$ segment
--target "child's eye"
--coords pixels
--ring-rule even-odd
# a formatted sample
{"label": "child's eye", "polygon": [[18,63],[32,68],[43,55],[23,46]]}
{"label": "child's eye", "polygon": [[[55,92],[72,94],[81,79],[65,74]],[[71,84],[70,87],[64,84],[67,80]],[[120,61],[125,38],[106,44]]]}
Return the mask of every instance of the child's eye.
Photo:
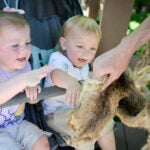
{"label": "child's eye", "polygon": [[20,44],[16,44],[11,46],[14,48],[17,48],[19,45]]}
{"label": "child's eye", "polygon": [[96,48],[90,48],[91,51],[96,51]]}
{"label": "child's eye", "polygon": [[25,45],[28,45],[26,46],[30,45],[30,42],[26,42]]}
{"label": "child's eye", "polygon": [[77,45],[78,48],[83,48],[83,46],[81,45]]}

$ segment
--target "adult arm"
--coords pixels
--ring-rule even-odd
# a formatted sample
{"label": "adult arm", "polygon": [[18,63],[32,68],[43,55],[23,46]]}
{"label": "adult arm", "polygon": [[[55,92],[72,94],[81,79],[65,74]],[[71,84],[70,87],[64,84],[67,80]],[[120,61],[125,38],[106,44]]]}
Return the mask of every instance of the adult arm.
{"label": "adult arm", "polygon": [[97,57],[93,63],[93,73],[92,77],[95,79],[100,79],[102,76],[107,75],[109,76],[104,86],[107,87],[115,80],[121,75],[128,65],[131,58],[133,54],[136,50],[150,39],[150,16],[146,18],[141,25],[130,34],[123,38],[119,44],[114,48],[108,51]]}

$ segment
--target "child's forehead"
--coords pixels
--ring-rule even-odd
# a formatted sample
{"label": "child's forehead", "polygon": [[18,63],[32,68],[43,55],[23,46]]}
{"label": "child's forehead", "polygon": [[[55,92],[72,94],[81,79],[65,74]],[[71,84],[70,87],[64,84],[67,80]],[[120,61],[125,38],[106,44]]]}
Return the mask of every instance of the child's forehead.
{"label": "child's forehead", "polygon": [[75,26],[67,28],[66,27],[65,34],[69,34],[80,33],[80,34],[87,33],[85,34],[92,32],[90,31],[85,29],[85,28],[78,26]]}
{"label": "child's forehead", "polygon": [[12,17],[8,16],[10,17],[5,17],[1,18],[0,23],[0,28],[7,26],[12,27],[22,27],[29,26],[29,25],[26,21],[21,18]]}
{"label": "child's forehead", "polygon": [[15,23],[13,23],[9,22],[11,23],[1,24],[0,25],[0,32],[7,30],[10,30],[8,31],[12,30],[12,32],[14,31],[11,29],[28,29],[30,28],[26,25],[21,24],[17,23],[19,24]]}
{"label": "child's forehead", "polygon": [[84,30],[80,28],[70,28],[67,32],[66,30],[65,36],[69,36],[73,37],[71,36],[80,37],[88,37],[86,36],[92,37],[90,36],[94,37],[95,35],[95,38],[98,38],[97,34],[93,31],[89,30]]}
{"label": "child's forehead", "polygon": [[4,26],[0,26],[0,40],[3,41],[11,42],[18,41],[24,38],[28,38],[29,40],[30,36],[30,28],[27,26],[20,26],[10,25],[11,24]]}

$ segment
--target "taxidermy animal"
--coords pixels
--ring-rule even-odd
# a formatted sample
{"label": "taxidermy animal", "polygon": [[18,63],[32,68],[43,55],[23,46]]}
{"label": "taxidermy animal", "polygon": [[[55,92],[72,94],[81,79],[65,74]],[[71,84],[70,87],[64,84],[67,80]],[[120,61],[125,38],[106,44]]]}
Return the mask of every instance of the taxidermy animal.
{"label": "taxidermy animal", "polygon": [[150,90],[145,86],[148,84],[150,84],[150,41],[148,46],[149,47],[143,50],[142,59],[142,60],[138,62],[132,74],[133,81],[135,85],[136,89],[136,93],[132,93],[127,97],[121,100],[119,104],[119,107],[117,107],[116,114],[121,120],[122,122],[128,126],[132,127],[141,128],[145,129],[148,133],[147,142],[143,147],[142,150],[150,150]]}
{"label": "taxidermy animal", "polygon": [[[68,143],[76,148],[79,145],[85,144],[97,140],[104,132],[108,130],[107,126],[112,120],[115,114],[118,115],[123,123],[129,126],[143,128],[149,131],[150,127],[150,93],[146,87],[145,88],[146,84],[150,82],[150,50],[147,49],[143,51],[142,59],[137,65],[134,70],[128,69],[121,75],[119,79],[113,82],[107,89],[103,90],[103,85],[108,76],[105,76],[101,81],[97,81],[88,79],[83,85],[83,89],[79,101],[79,106],[70,112],[70,118],[68,122],[68,125],[71,130],[73,134],[68,138]],[[148,138],[147,149],[150,149],[150,144]]]}

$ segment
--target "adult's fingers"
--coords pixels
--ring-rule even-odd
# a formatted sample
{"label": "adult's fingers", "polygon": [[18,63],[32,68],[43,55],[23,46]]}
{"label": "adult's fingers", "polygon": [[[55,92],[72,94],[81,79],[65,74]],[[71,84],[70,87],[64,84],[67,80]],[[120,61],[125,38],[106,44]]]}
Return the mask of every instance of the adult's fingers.
{"label": "adult's fingers", "polygon": [[106,80],[104,84],[104,88],[106,88],[112,83],[114,79],[113,80],[113,76],[110,75],[107,80]]}
{"label": "adult's fingers", "polygon": [[115,76],[117,75],[111,74],[107,77],[109,78],[106,80],[104,84],[104,88],[106,88],[114,81],[119,77]]}

